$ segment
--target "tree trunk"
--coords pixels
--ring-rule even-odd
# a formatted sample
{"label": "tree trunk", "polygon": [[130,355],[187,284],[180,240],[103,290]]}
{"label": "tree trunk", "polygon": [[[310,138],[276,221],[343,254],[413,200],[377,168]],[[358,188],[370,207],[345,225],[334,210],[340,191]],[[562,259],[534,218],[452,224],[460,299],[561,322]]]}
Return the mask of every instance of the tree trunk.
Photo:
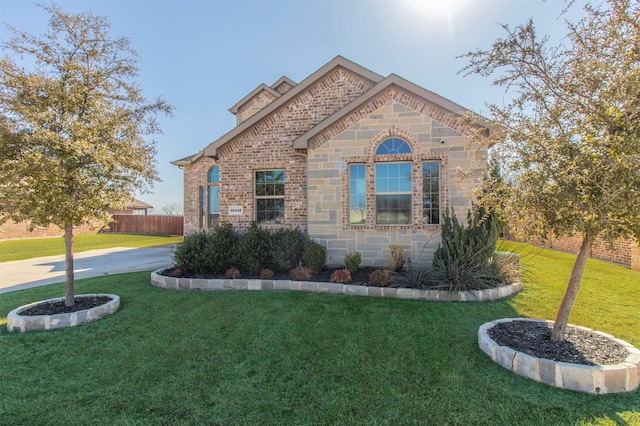
{"label": "tree trunk", "polygon": [[66,285],[65,306],[69,307],[74,306],[75,302],[74,273],[73,244],[73,224],[67,224],[64,229],[65,251],[65,261]]}
{"label": "tree trunk", "polygon": [[585,236],[583,240],[571,273],[569,280],[563,299],[556,317],[554,326],[551,337],[551,341],[564,341],[566,336],[566,330],[570,314],[576,298],[579,288],[586,263],[589,256],[592,241],[589,236]]}

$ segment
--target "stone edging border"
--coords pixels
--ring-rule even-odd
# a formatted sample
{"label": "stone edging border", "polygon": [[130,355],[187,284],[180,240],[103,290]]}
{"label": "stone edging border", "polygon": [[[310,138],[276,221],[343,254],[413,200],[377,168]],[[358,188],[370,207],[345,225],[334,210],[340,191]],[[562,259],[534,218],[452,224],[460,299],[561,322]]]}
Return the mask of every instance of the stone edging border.
{"label": "stone edging border", "polygon": [[48,302],[56,302],[65,299],[63,297],[44,300],[21,306],[8,313],[7,320],[7,328],[9,332],[18,332],[37,331],[71,327],[85,324],[94,321],[111,314],[118,310],[120,306],[120,297],[113,294],[82,294],[75,297],[92,296],[106,296],[111,298],[111,302],[92,308],[71,313],[49,315],[21,316],[20,312],[25,309],[38,304]]}
{"label": "stone edging border", "polygon": [[543,358],[538,358],[525,353],[516,351],[506,346],[500,346],[490,338],[487,332],[490,328],[499,323],[517,321],[532,321],[553,324],[553,321],[523,318],[505,318],[483,324],[478,330],[478,343],[481,350],[491,357],[493,361],[519,375],[554,387],[593,394],[603,394],[635,391],[639,386],[640,380],[640,351],[627,342],[615,338],[608,334],[583,327],[572,325],[568,326],[589,331],[614,340],[626,348],[629,353],[624,362],[615,365],[591,366],[555,361]]}
{"label": "stone edging border", "polygon": [[166,276],[159,274],[165,269],[159,269],[151,273],[151,284],[156,287],[170,289],[205,291],[243,290],[288,290],[335,294],[406,299],[429,301],[463,302],[490,301],[510,296],[522,290],[522,284],[518,282],[505,286],[483,290],[475,290],[452,293],[446,291],[380,287],[320,282],[281,280],[240,279],[211,279],[177,278]]}

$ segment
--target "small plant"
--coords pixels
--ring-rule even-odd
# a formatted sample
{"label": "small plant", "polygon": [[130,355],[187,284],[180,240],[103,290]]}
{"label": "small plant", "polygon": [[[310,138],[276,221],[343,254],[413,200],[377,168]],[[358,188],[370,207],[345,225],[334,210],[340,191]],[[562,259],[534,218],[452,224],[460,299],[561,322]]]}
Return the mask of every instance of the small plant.
{"label": "small plant", "polygon": [[170,272],[170,276],[175,278],[180,277],[184,274],[180,268],[175,268]]}
{"label": "small plant", "polygon": [[326,253],[326,248],[311,239],[307,237],[304,242],[302,261],[304,265],[310,268],[315,272],[319,271],[325,266],[327,254]]}
{"label": "small plant", "polygon": [[300,281],[308,281],[313,277],[314,272],[311,268],[304,266],[300,265],[295,268],[290,270],[290,276],[293,280]]}
{"label": "small plant", "polygon": [[423,268],[417,268],[409,266],[406,270],[393,273],[390,287],[426,289],[431,287],[432,271],[431,269]]}
{"label": "small plant", "polygon": [[239,277],[240,276],[240,272],[237,268],[232,266],[233,267],[228,268],[225,274],[225,277],[229,279],[234,279]]}
{"label": "small plant", "polygon": [[330,277],[330,282],[337,283],[347,283],[351,282],[351,274],[349,270],[345,269],[340,269],[342,270],[337,270],[332,273]]}
{"label": "small plant", "polygon": [[389,245],[390,253],[385,256],[387,260],[388,270],[395,272],[400,272],[404,265],[406,258],[404,251],[404,247],[396,245]]}
{"label": "small plant", "polygon": [[361,253],[356,251],[357,252],[347,254],[344,260],[346,268],[351,274],[355,274],[357,271],[359,266],[360,266],[362,259]]}
{"label": "small plant", "polygon": [[268,269],[263,269],[260,273],[260,278],[264,280],[269,280],[273,279],[274,275],[275,275],[273,270],[266,268]]}
{"label": "small plant", "polygon": [[378,269],[374,271],[369,275],[369,286],[384,287],[388,286],[391,281],[391,271],[384,269]]}

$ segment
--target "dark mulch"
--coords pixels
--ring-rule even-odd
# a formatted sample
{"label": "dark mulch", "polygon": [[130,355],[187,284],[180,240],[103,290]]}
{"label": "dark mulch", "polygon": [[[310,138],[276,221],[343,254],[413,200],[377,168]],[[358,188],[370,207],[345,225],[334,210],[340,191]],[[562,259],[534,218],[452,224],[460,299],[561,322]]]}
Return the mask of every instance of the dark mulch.
{"label": "dark mulch", "polygon": [[[380,268],[370,267],[361,267],[351,276],[352,280],[349,284],[360,285],[367,285],[369,274]],[[313,276],[310,281],[317,282],[330,282],[330,275],[337,270],[345,268],[324,268]],[[181,273],[177,277],[185,278],[223,279],[226,278],[224,274],[214,275],[192,275]],[[291,280],[288,270],[284,272],[277,272],[272,279],[275,280]],[[163,275],[176,277],[176,275],[173,275],[177,268],[174,267],[168,268],[160,272]],[[243,274],[237,279],[259,279],[259,275],[251,275]]]}
{"label": "dark mulch", "polygon": [[35,305],[19,312],[21,316],[53,315],[56,314],[71,313],[96,307],[106,304],[112,300],[109,296],[79,296],[75,298],[75,304],[71,307],[66,307],[64,300],[57,302],[48,302]]}
{"label": "dark mulch", "polygon": [[488,330],[488,336],[500,345],[541,358],[549,359],[555,361],[586,365],[599,365],[618,364],[624,361],[628,354],[627,350],[620,344],[610,339],[592,332],[572,327],[567,327],[567,334],[565,342],[551,342],[551,327],[546,323],[530,321],[513,321],[496,324]]}

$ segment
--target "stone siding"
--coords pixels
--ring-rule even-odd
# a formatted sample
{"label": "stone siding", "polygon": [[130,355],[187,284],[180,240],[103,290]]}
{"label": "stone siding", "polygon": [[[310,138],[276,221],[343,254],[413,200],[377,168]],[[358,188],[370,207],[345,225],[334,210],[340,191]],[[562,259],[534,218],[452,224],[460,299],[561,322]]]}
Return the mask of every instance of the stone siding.
{"label": "stone siding", "polygon": [[[424,266],[430,263],[432,256],[440,241],[441,225],[422,224],[422,189],[421,166],[423,162],[432,160],[440,162],[441,210],[451,206],[459,218],[465,218],[470,204],[471,193],[479,184],[485,165],[486,151],[467,150],[468,140],[457,130],[444,125],[441,121],[456,123],[451,117],[436,112],[437,120],[425,113],[435,111],[424,105],[418,111],[413,108],[421,102],[397,90],[391,90],[380,95],[386,104],[376,98],[351,114],[359,118],[344,117],[344,122],[357,121],[339,133],[333,131],[341,126],[340,122],[313,138],[308,156],[308,230],[311,237],[328,248],[328,265],[342,265],[347,253],[360,251],[365,266],[384,266],[392,245],[402,246],[414,265]],[[375,163],[390,161],[409,161],[413,163],[412,223],[408,225],[375,225]],[[349,225],[349,164],[366,164],[366,225]],[[378,145],[389,137],[401,138],[411,146],[412,154],[376,156],[375,152]],[[461,169],[473,177],[464,181],[460,176]],[[379,105],[375,110],[370,105]]]}

